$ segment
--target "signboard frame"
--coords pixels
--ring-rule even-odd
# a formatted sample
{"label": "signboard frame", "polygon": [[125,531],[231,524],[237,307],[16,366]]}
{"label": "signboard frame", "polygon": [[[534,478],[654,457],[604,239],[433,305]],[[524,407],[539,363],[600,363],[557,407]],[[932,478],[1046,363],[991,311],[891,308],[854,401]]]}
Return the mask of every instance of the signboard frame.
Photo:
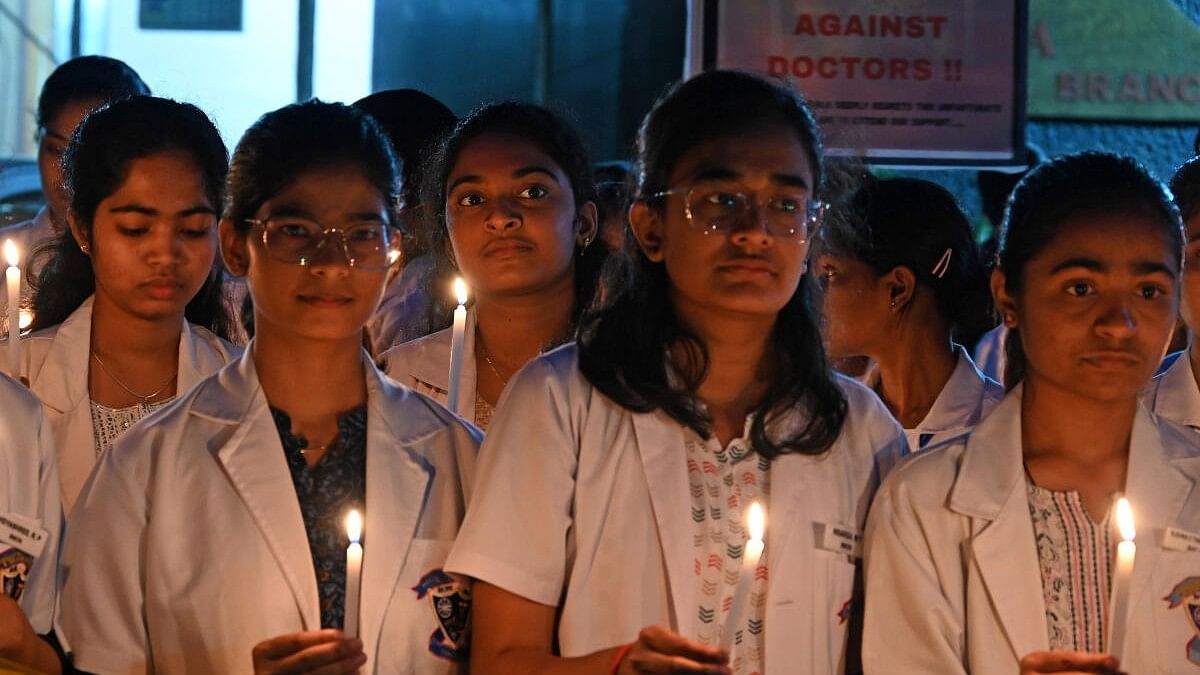
{"label": "signboard frame", "polygon": [[[1006,169],[1018,170],[1026,166],[1026,140],[1028,81],[1028,62],[1029,0],[1006,0],[1014,4],[1013,49],[1013,83],[1011,153],[1009,158],[979,157],[966,153],[960,158],[910,156],[906,157],[893,157],[864,155],[846,148],[826,147],[827,154],[856,156],[868,164],[898,168],[943,169],[947,168]],[[684,67],[684,78],[717,67],[720,3],[746,0],[689,0],[689,41]]]}

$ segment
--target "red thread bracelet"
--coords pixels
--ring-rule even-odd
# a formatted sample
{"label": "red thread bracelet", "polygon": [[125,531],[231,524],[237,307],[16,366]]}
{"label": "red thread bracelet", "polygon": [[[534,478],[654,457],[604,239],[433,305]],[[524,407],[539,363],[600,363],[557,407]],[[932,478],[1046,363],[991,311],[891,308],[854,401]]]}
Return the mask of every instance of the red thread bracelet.
{"label": "red thread bracelet", "polygon": [[621,664],[636,644],[636,642],[631,642],[621,647],[618,651],[611,667],[610,675],[617,675]]}

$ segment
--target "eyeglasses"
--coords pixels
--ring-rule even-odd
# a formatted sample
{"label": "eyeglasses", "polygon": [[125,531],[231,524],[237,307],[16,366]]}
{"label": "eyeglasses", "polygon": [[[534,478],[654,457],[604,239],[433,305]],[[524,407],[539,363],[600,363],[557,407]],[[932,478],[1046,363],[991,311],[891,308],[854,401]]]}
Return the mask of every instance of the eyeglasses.
{"label": "eyeglasses", "polygon": [[752,214],[756,206],[765,211],[767,230],[772,236],[804,243],[823,221],[828,207],[825,202],[811,199],[806,192],[785,190],[773,193],[763,203],[748,194],[718,187],[698,186],[669,189],[652,195],[652,199],[665,197],[674,194],[685,194],[685,213],[690,224],[706,234],[727,233],[734,230]]}
{"label": "eyeglasses", "polygon": [[349,265],[357,269],[376,271],[388,269],[400,256],[400,233],[384,222],[362,222],[343,228],[326,228],[317,221],[299,216],[271,216],[265,219],[245,219],[248,224],[263,227],[263,243],[268,255],[279,261],[304,266],[311,265],[330,236],[336,234]]}

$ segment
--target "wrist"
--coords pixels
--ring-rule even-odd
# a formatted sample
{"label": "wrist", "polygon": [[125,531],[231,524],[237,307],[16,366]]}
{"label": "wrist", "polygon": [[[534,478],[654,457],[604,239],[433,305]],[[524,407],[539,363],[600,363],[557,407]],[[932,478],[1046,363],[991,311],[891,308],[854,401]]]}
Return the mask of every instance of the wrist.
{"label": "wrist", "polygon": [[614,659],[610,668],[609,675],[617,675],[621,665],[635,645],[635,642],[631,642],[620,647],[615,654]]}

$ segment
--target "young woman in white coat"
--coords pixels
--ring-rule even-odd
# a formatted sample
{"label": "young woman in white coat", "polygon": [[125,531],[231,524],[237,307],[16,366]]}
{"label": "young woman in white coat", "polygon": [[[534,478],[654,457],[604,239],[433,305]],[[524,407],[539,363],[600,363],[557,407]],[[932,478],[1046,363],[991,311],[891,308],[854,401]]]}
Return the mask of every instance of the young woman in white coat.
{"label": "young woman in white coat", "polygon": [[[484,106],[468,115],[440,145],[427,170],[426,203],[433,217],[433,249],[439,268],[456,267],[470,288],[473,304],[467,312],[463,368],[458,385],[457,413],[486,431],[500,395],[515,372],[536,355],[573,338],[576,321],[594,295],[608,249],[591,245],[597,233],[595,195],[588,152],[578,133],[561,117],[537,105],[511,102]],[[450,328],[394,348],[383,356],[389,375],[446,403],[452,333]],[[447,325],[455,302],[451,288],[428,288],[442,326]],[[447,274],[435,273],[430,279],[445,279]]]}
{"label": "young woman in white coat", "polygon": [[[38,400],[22,385],[6,377],[0,376],[0,484],[0,518],[6,521],[0,528],[15,526],[26,528],[27,536],[42,541],[42,550],[31,568],[26,569],[27,579],[5,577],[0,593],[0,658],[47,673],[58,673],[61,669],[53,632],[57,601],[58,544],[61,535],[62,519],[52,432]],[[6,538],[0,545],[0,549],[8,549],[9,542]],[[6,561],[0,560],[0,568],[7,568]]]}
{"label": "young woman in white coat", "polygon": [[[905,451],[902,432],[869,389],[833,374],[826,363],[814,311],[802,280],[810,237],[819,224],[822,157],[814,119],[797,94],[781,85],[747,74],[715,70],[675,87],[648,113],[638,138],[639,192],[630,216],[638,250],[634,282],[584,323],[580,341],[537,358],[519,374],[505,395],[483,447],[476,494],[447,568],[475,578],[473,669],[474,673],[839,672],[857,650],[847,648],[847,628],[853,613],[856,541],[879,475]],[[748,512],[753,501],[766,510],[765,552],[755,565],[743,615],[731,620],[729,606],[744,559]]]}
{"label": "young woman in white coat", "polygon": [[[388,267],[399,250],[395,221],[397,165],[377,123],[351,107],[314,101],[267,113],[250,128],[235,150],[228,185],[229,204],[221,222],[222,251],[231,272],[247,277],[255,313],[256,336],[243,356],[123,438],[95,472],[71,517],[64,558],[63,624],[79,668],[93,672],[257,673],[453,673],[465,670],[469,586],[441,570],[465,508],[479,433],[431,400],[382,376],[362,348],[361,331],[383,294]],[[361,588],[349,587],[347,517],[353,509],[362,515]]]}
{"label": "young woman in white coat", "polygon": [[151,97],[134,97],[113,103],[87,117],[73,136],[63,160],[69,198],[68,228],[35,286],[33,334],[22,340],[21,375],[44,404],[56,437],[62,504],[68,513],[96,460],[134,422],[225,365],[238,350],[220,337],[229,333],[230,321],[221,298],[221,276],[216,229],[228,159],[226,149],[209,117],[192,105]]}
{"label": "young woman in white coat", "polygon": [[[914,457],[886,480],[873,505],[867,535],[867,589],[864,658],[867,673],[920,672],[990,674],[1077,672],[1184,673],[1200,668],[1195,612],[1200,602],[1200,552],[1193,546],[1200,528],[1200,452],[1189,432],[1139,407],[1139,393],[1157,369],[1175,324],[1183,247],[1180,217],[1163,186],[1133,160],[1100,152],[1061,156],[1032,170],[1014,191],[1000,238],[999,265],[991,283],[996,302],[1010,333],[1006,375],[1017,380],[1006,399],[965,437]],[[1112,504],[1121,493],[1130,501],[1136,525],[1136,551],[1125,614],[1108,618],[1119,541]],[[1115,620],[1124,628],[1124,640],[1110,645]]]}
{"label": "young woman in white coat", "polygon": [[1195,376],[1200,370],[1200,346],[1196,336],[1200,326],[1200,156],[1190,160],[1179,168],[1170,181],[1170,188],[1184,223],[1186,245],[1184,258],[1185,263],[1182,277],[1180,315],[1188,331],[1188,349],[1167,356],[1170,363],[1163,372],[1154,379],[1144,394],[1145,405],[1158,416],[1200,432],[1200,380]]}
{"label": "young woman in white coat", "polygon": [[970,224],[951,194],[933,182],[911,178],[878,179],[868,175],[845,208],[832,216],[819,234],[814,265],[822,288],[824,331],[831,358],[869,357],[874,364],[865,379],[905,429],[910,449],[916,451],[972,428],[1004,397],[1002,386],[980,373],[962,344],[971,345],[991,325],[992,306],[987,280]]}

